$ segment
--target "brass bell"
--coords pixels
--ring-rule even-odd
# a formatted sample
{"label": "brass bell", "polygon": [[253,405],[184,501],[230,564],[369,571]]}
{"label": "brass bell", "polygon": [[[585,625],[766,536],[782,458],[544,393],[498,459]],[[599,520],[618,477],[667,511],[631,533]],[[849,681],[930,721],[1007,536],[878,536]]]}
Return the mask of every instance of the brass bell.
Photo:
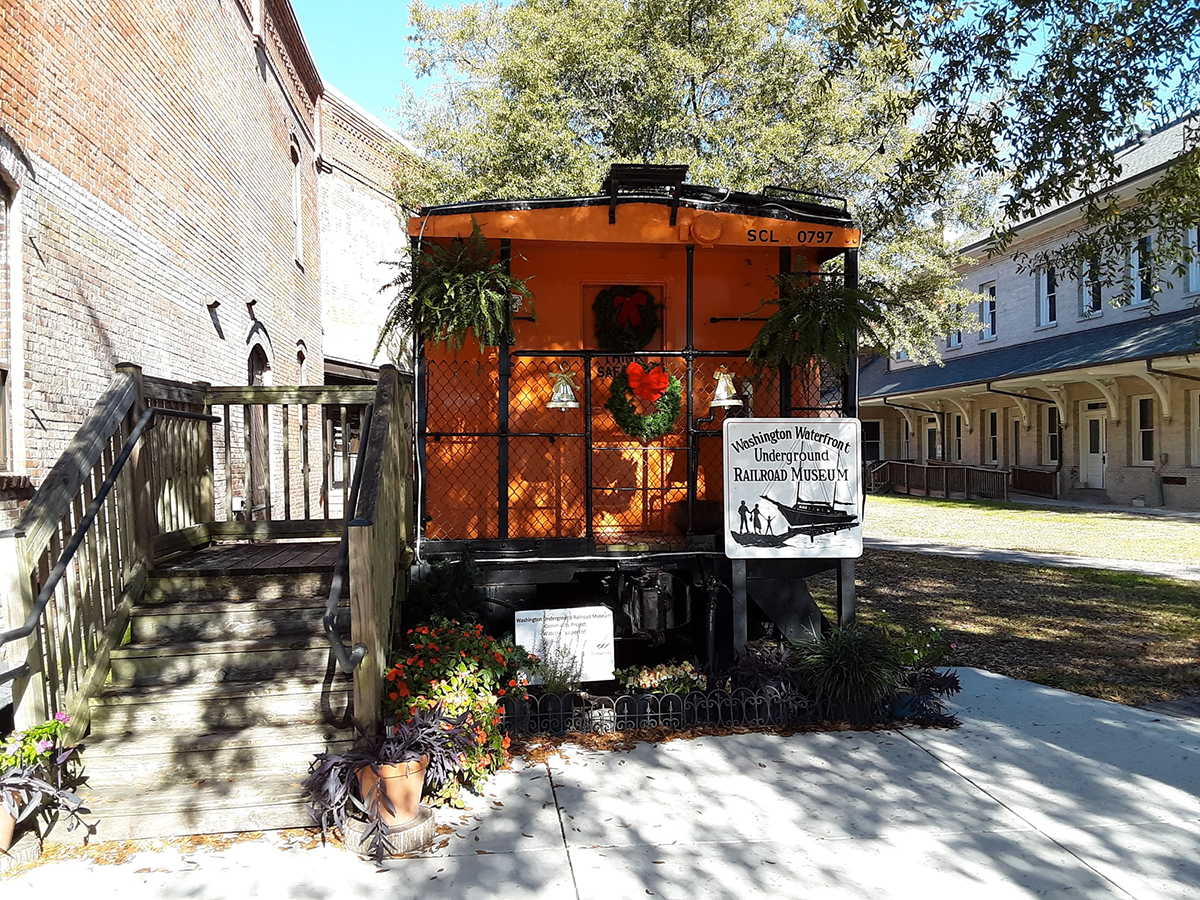
{"label": "brass bell", "polygon": [[581,404],[576,397],[574,384],[571,371],[558,371],[550,373],[553,379],[552,396],[546,404],[548,409],[564,410],[579,408]]}
{"label": "brass bell", "polygon": [[724,408],[733,407],[739,407],[743,405],[743,401],[737,393],[733,383],[733,374],[722,368],[717,370],[715,374],[717,385],[709,408],[720,407]]}

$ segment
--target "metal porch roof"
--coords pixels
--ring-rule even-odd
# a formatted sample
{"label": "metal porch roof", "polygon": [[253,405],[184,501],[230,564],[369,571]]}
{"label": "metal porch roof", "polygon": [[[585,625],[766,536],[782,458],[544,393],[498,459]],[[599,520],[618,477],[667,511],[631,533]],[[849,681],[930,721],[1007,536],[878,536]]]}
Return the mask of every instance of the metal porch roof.
{"label": "metal porch roof", "polygon": [[860,399],[911,394],[1122,362],[1195,354],[1200,358],[1200,310],[1188,309],[1171,313],[1139,318],[1107,326],[1060,334],[1034,341],[950,358],[943,367],[934,364],[888,371],[888,358],[878,356],[860,370]]}

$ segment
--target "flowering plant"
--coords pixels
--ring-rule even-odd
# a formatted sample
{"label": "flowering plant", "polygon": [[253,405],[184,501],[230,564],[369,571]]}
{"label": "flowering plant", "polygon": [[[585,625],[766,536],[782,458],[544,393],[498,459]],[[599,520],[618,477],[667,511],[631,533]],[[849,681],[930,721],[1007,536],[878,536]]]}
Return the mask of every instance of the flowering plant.
{"label": "flowering plant", "polygon": [[407,646],[386,675],[385,710],[402,721],[441,704],[449,717],[465,715],[464,723],[473,738],[471,747],[462,755],[460,771],[434,794],[432,799],[457,805],[460,786],[476,792],[485,779],[508,762],[509,738],[500,728],[502,715],[498,699],[507,695],[524,696],[525,678],[510,670],[518,653],[511,643],[484,634],[482,625],[464,624],[452,619],[437,619],[406,632]]}
{"label": "flowering plant", "polygon": [[666,693],[684,694],[694,690],[705,690],[707,686],[707,676],[697,670],[691,662],[661,664],[653,667],[632,667],[614,672],[615,677],[624,684],[627,689]]}
{"label": "flowering plant", "polygon": [[55,748],[59,743],[69,721],[69,717],[66,713],[58,712],[53,719],[20,732],[12,733],[0,743],[0,774],[20,767],[32,767],[45,773],[52,763]]}
{"label": "flowering plant", "polygon": [[16,732],[0,741],[0,811],[8,814],[18,823],[47,807],[67,814],[69,818],[68,831],[83,823],[91,835],[96,826],[84,823],[80,814],[89,812],[79,797],[67,788],[78,777],[70,765],[78,753],[78,748],[60,746],[69,718],[65,713],[59,712],[53,719],[20,732]]}

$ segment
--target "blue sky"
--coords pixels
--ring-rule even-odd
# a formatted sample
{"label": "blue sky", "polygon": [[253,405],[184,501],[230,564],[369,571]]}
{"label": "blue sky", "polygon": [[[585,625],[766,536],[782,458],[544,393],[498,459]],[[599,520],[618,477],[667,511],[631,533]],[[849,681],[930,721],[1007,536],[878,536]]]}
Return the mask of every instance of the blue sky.
{"label": "blue sky", "polygon": [[[291,0],[323,80],[389,124],[395,124],[395,117],[388,112],[397,106],[396,96],[405,82],[416,89],[420,87],[410,75],[406,59],[407,0]],[[431,5],[443,5],[446,0]]]}

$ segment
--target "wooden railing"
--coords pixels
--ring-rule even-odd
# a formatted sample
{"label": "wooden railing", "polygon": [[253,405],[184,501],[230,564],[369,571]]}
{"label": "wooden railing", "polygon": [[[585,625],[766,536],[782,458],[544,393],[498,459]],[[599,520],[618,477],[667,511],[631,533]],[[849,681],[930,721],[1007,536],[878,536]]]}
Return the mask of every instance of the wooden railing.
{"label": "wooden railing", "polygon": [[1011,478],[1011,491],[1055,499],[1058,499],[1058,470],[1050,469],[1019,467],[1014,467],[1010,470]]}
{"label": "wooden railing", "polygon": [[[109,655],[123,637],[131,609],[149,569],[153,528],[149,513],[154,499],[149,491],[148,462],[142,441],[137,442],[68,565],[32,632],[8,642],[8,665],[27,672],[12,684],[17,729],[40,722],[56,711],[67,711],[72,717],[72,737],[81,737],[88,724],[87,700],[105,683]],[[16,528],[0,533],[0,561],[5,619],[15,631],[31,618],[38,598],[102,485],[108,480],[146,406],[140,370],[137,366],[123,365],[61,458],[46,476]]]}
{"label": "wooden railing", "polygon": [[414,523],[412,488],[413,457],[412,424],[408,411],[412,405],[412,387],[402,383],[394,366],[381,367],[354,518],[348,522],[351,619],[351,641],[366,647],[366,655],[355,671],[354,686],[355,725],[372,734],[379,724],[383,678],[387,671],[393,613],[398,613],[406,591]]}
{"label": "wooden railing", "polygon": [[970,499],[1008,499],[1009,491],[1008,473],[1003,470],[943,463],[923,464],[894,461],[872,463],[867,472],[867,489],[873,492],[894,491],[903,493],[945,497],[958,496]]}
{"label": "wooden railing", "polygon": [[[120,365],[115,378],[26,509],[17,527],[0,534],[0,606],[10,630],[34,621],[27,635],[5,637],[7,662],[0,678],[12,680],[17,728],[27,727],[62,709],[72,715],[73,736],[81,737],[89,724],[88,703],[108,678],[109,654],[123,639],[131,610],[156,559],[221,539],[338,536],[342,529],[363,406],[382,403],[370,440],[378,444],[358,507],[349,576],[358,615],[351,628],[369,633],[371,674],[356,675],[356,693],[364,693],[362,709],[378,708],[379,685],[366,682],[383,676],[392,607],[403,594],[411,512],[411,392],[391,366],[377,387],[214,387],[143,377],[139,366]],[[33,616],[40,592],[66,566],[41,615]],[[75,535],[79,549],[65,560],[64,549]],[[92,503],[110,478],[111,490],[102,503]],[[113,469],[123,452],[128,459],[117,475]]]}

